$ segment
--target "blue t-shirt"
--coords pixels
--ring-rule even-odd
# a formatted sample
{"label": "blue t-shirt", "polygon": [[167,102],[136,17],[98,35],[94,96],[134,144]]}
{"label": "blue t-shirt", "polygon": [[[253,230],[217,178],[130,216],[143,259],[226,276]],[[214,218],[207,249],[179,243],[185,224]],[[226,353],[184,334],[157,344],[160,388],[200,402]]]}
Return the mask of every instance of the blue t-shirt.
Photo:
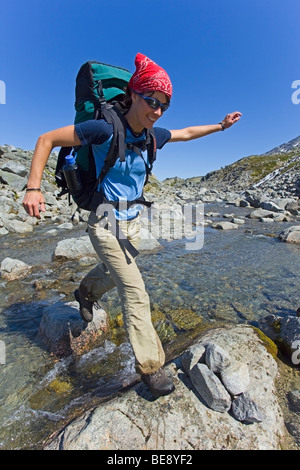
{"label": "blue t-shirt", "polygon": [[[101,188],[107,200],[114,201],[132,201],[137,199],[142,196],[146,173],[145,163],[150,164],[147,160],[147,153],[143,154],[143,158],[132,150],[126,149],[126,159],[122,163],[118,157],[115,164],[109,171],[101,183]],[[113,126],[104,120],[91,120],[74,125],[82,146],[88,145],[92,145],[96,168],[97,176],[99,175],[103,167],[106,156],[110,147],[113,131]],[[120,220],[129,220],[135,218],[143,206],[137,204],[121,211],[114,209],[116,218]],[[157,148],[160,149],[169,141],[171,134],[167,129],[154,127]],[[127,123],[125,143],[131,143],[138,142],[145,139],[145,135],[144,131],[140,134],[135,134]]]}

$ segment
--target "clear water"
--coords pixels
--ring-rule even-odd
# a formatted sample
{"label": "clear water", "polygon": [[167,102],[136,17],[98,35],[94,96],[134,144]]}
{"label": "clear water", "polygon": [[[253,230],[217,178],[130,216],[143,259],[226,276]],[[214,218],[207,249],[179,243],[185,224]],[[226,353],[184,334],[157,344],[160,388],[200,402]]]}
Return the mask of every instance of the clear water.
{"label": "clear water", "polygon": [[[37,340],[37,332],[44,308],[59,299],[71,299],[73,291],[82,277],[91,267],[75,262],[54,263],[50,260],[58,239],[85,234],[83,227],[51,237],[44,234],[51,226],[38,226],[32,236],[11,235],[1,239],[0,260],[8,256],[22,260],[34,266],[31,274],[22,280],[8,282],[0,278],[0,339],[5,345],[5,364],[0,364],[0,449],[38,449],[50,434],[79,412],[111,395],[136,379],[131,349],[122,330],[116,335],[107,334],[98,348],[76,360],[72,357],[57,360],[50,355]],[[300,222],[265,224],[247,219],[246,224],[236,230],[224,231],[205,227],[204,244],[201,250],[189,251],[185,250],[185,241],[162,242],[164,249],[153,255],[140,255],[138,260],[153,307],[166,315],[176,309],[186,309],[203,318],[204,322],[257,322],[268,314],[293,315],[300,305],[299,293],[300,275],[299,263],[300,255],[300,246],[280,242],[276,236],[285,228]],[[108,311],[115,315],[121,311],[117,294],[114,289],[103,298]],[[246,209],[221,206],[208,208],[225,213],[234,211],[236,215],[249,213]]]}

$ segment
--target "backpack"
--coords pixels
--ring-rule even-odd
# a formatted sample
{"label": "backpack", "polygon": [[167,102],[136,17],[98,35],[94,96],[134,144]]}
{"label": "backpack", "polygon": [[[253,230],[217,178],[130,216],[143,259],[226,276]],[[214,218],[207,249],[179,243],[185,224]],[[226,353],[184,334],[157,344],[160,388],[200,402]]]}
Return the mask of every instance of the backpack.
{"label": "backpack", "polygon": [[[149,166],[144,160],[146,171],[146,184],[156,156],[156,142],[153,129],[146,130],[146,140],[135,144],[125,144],[126,126],[123,114],[126,109],[122,102],[127,84],[131,76],[130,72],[123,68],[94,61],[89,61],[81,66],[76,78],[75,95],[75,124],[92,119],[104,119],[113,126],[113,139],[102,170],[98,178],[96,176],[96,169],[91,145],[76,147],[62,147],[59,152],[55,173],[55,179],[57,184],[61,189],[60,195],[69,193],[62,170],[65,163],[65,157],[72,152],[76,154],[76,162],[79,168],[84,190],[82,194],[72,197],[79,208],[95,211],[101,202],[110,202],[117,208],[118,202],[107,201],[102,194],[96,190],[119,156],[120,161],[125,161],[125,154],[126,148],[132,149],[142,157],[142,152],[147,150]],[[142,196],[138,201],[128,201],[128,206],[139,203],[150,205]]]}

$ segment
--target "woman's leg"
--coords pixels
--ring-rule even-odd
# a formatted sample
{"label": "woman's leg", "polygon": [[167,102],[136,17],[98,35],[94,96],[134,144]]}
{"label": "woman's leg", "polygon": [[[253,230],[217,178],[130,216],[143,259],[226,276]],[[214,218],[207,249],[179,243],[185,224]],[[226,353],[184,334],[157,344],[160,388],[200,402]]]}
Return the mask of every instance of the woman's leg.
{"label": "woman's leg", "polygon": [[[116,237],[107,228],[107,217],[97,217],[94,212],[90,214],[88,231],[91,241],[103,265],[99,265],[88,274],[82,282],[80,288],[90,301],[96,300],[111,287],[116,286],[121,300],[124,322],[135,356],[137,371],[142,374],[152,374],[164,365],[165,355],[161,343],[151,321],[150,305],[149,298],[146,292],[143,279],[134,259],[130,254],[122,249]],[[139,221],[135,219],[131,222],[124,221],[120,222],[121,229],[135,247],[138,247],[140,226]],[[109,275],[105,270],[105,266],[109,270]]]}
{"label": "woman's leg", "polygon": [[79,289],[82,295],[91,302],[95,302],[98,300],[100,300],[103,295],[110,290],[115,287],[115,283],[108,270],[105,265],[101,262],[86,275],[81,282]]}

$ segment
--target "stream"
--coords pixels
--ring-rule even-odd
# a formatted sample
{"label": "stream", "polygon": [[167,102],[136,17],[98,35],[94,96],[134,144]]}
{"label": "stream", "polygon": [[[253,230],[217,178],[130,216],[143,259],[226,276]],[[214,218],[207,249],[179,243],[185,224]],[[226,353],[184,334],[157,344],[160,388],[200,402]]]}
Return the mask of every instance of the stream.
{"label": "stream", "polygon": [[[11,281],[0,278],[0,341],[5,350],[5,363],[0,363],[0,449],[40,449],[49,435],[84,410],[99,403],[138,379],[135,373],[131,347],[121,326],[115,323],[108,333],[104,335],[98,347],[78,358],[69,357],[58,360],[37,341],[37,333],[44,309],[58,300],[73,300],[73,292],[86,272],[92,268],[96,260],[51,261],[55,246],[60,239],[85,235],[85,225],[77,226],[71,231],[65,231],[50,237],[44,233],[54,226],[50,222],[36,226],[33,233],[25,235],[11,234],[1,238],[0,261],[7,257],[19,259],[34,267],[24,279]],[[163,248],[155,254],[140,254],[138,261],[151,301],[153,312],[159,312],[155,325],[169,354],[180,351],[197,332],[200,322],[211,325],[247,322],[257,325],[259,320],[270,314],[294,315],[300,304],[299,294],[300,276],[299,262],[300,256],[300,246],[284,243],[277,239],[281,231],[297,222],[286,222],[266,224],[250,219],[245,219],[246,223],[235,230],[226,231],[205,227],[203,248],[195,250],[186,250],[185,240],[161,241]],[[102,298],[106,310],[114,319],[121,313],[116,288]],[[236,216],[245,216],[250,210],[246,208],[226,208],[224,204],[212,204],[206,210],[216,210],[222,214],[233,210]],[[167,323],[160,321],[163,315]]]}

